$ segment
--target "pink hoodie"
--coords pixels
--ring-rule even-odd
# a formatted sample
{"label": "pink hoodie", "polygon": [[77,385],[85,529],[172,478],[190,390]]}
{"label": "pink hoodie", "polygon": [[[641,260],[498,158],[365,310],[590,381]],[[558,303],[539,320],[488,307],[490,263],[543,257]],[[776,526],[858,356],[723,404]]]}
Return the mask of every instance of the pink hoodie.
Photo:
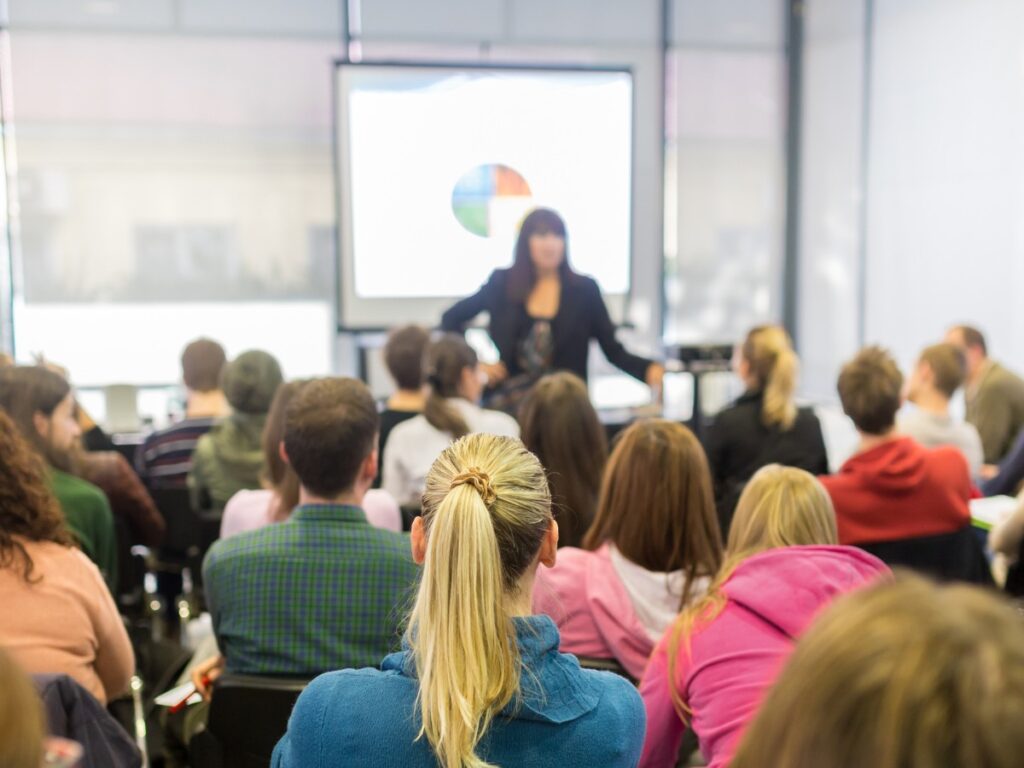
{"label": "pink hoodie", "polygon": [[[727,766],[744,727],[752,719],[763,692],[773,681],[799,635],[807,628],[816,614],[834,598],[890,572],[879,559],[855,547],[805,546],[773,549],[745,559],[723,586],[728,601],[720,614],[692,634],[689,654],[683,640],[678,651],[675,685],[692,712],[691,723],[710,768]],[[647,768],[676,765],[680,743],[685,728],[674,707],[669,689],[667,644],[671,634],[671,628],[658,644],[639,687],[647,713],[647,728],[641,766]]]}

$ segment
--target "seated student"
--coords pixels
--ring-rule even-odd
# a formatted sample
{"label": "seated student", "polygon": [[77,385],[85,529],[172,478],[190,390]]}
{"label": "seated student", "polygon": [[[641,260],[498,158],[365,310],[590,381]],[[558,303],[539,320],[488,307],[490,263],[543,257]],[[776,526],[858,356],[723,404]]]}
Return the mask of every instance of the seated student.
{"label": "seated student", "polygon": [[998,464],[1009,451],[1018,435],[1024,427],[1024,380],[988,356],[985,338],[977,329],[961,324],[948,330],[945,341],[957,347],[964,353],[967,369],[965,392],[966,408],[966,420],[977,428],[983,445],[984,461],[991,465]]}
{"label": "seated student", "polygon": [[100,569],[109,585],[117,585],[117,554],[112,513],[107,498],[97,487],[73,475],[70,455],[75,441],[80,435],[80,429],[74,415],[74,397],[67,380],[53,371],[37,366],[20,366],[0,369],[0,407],[8,414],[23,436],[48,465],[47,484],[59,502],[66,523],[82,550]]}
{"label": "seated student", "polygon": [[735,349],[734,369],[747,390],[735,403],[717,415],[708,433],[706,448],[714,482],[716,502],[723,533],[727,534],[733,511],[743,487],[757,470],[770,463],[798,467],[814,474],[825,474],[829,468],[826,449],[818,418],[810,408],[799,408],[792,402],[797,380],[799,362],[786,331],[778,326],[759,326],[750,331],[743,343]]}
{"label": "seated student", "polygon": [[225,667],[237,674],[312,676],[332,668],[370,665],[399,644],[401,611],[419,575],[408,549],[408,537],[370,526],[361,505],[376,473],[378,416],[375,402],[364,384],[354,379],[329,378],[309,381],[287,407],[281,453],[300,479],[299,504],[286,521],[217,541],[207,553],[203,568],[205,593],[222,657],[201,668],[196,676]]}
{"label": "seated student", "polygon": [[606,433],[590,401],[586,384],[572,373],[560,372],[542,377],[526,394],[520,406],[518,417],[522,439],[528,450],[535,454],[545,468],[551,488],[553,511],[559,526],[559,547],[579,547],[594,518],[602,475],[608,456]]}
{"label": "seated student", "polygon": [[98,569],[76,547],[54,496],[48,491],[45,466],[7,416],[0,411],[0,604],[4,613],[0,625],[0,644],[30,673],[67,673],[103,703],[125,692],[135,667],[132,647],[117,609]]}
{"label": "seated student", "polygon": [[927,449],[896,431],[895,418],[901,403],[902,374],[892,357],[880,347],[867,347],[843,367],[838,380],[838,391],[844,412],[852,421],[860,436],[859,449],[841,468],[838,474],[820,478],[835,506],[840,542],[846,544],[862,544],[956,532],[970,522],[969,504],[972,488],[966,461],[958,449],[950,447]]}
{"label": "seated student", "polygon": [[186,404],[184,418],[179,422],[150,434],[136,452],[136,468],[141,478],[152,488],[185,487],[187,476],[192,466],[192,457],[199,439],[213,427],[217,420],[228,415],[230,409],[221,386],[221,375],[226,362],[225,351],[220,344],[210,339],[200,338],[188,344],[181,354],[182,379],[186,389]]}
{"label": "seated student", "polygon": [[797,639],[817,612],[835,597],[889,572],[881,561],[857,548],[837,546],[835,517],[827,494],[811,474],[794,468],[770,466],[759,471],[747,485],[739,501],[729,535],[725,560],[704,597],[685,610],[658,644],[640,684],[648,721],[641,767],[675,766],[684,729],[692,727],[710,768],[727,765],[740,735]]}
{"label": "seated student", "polygon": [[721,564],[722,548],[706,459],[698,440],[685,426],[665,419],[637,421],[620,434],[606,469],[596,519],[584,538],[583,549],[562,549],[556,567],[539,572],[534,597],[534,611],[551,616],[559,627],[564,651],[587,657],[617,660],[629,674],[638,680],[657,641],[684,607],[702,596]]}
{"label": "seated student", "polygon": [[972,478],[979,475],[983,461],[982,444],[976,428],[971,423],[954,421],[950,414],[950,400],[963,383],[965,372],[964,358],[959,349],[950,344],[943,343],[927,347],[920,355],[907,384],[907,398],[917,407],[911,412],[900,416],[898,424],[899,431],[926,447],[950,445],[960,450],[968,464]]}
{"label": "seated student", "polygon": [[0,648],[0,690],[3,694],[0,698],[0,764],[6,768],[41,768],[44,764],[44,740],[46,732],[46,723],[42,702],[28,675]]}
{"label": "seated student", "polygon": [[635,766],[644,732],[643,708],[635,689],[620,676],[581,669],[575,657],[559,652],[559,633],[549,617],[531,615],[531,594],[538,567],[555,563],[558,534],[543,468],[518,440],[490,435],[470,435],[446,448],[430,470],[424,495],[424,516],[415,520],[412,531],[412,555],[424,567],[418,595],[410,616],[404,651],[385,657],[380,669],[344,670],[318,677],[302,693],[291,716],[288,731],[274,750],[273,768],[327,766],[344,754],[346,765],[368,768],[391,766],[462,768],[466,766]]}
{"label": "seated student", "polygon": [[402,505],[418,505],[424,488],[426,476],[434,460],[452,441],[471,433],[486,433],[519,437],[519,426],[514,419],[503,413],[482,409],[477,405],[483,389],[476,353],[459,335],[446,334],[429,345],[425,359],[425,368],[429,391],[423,414],[393,427],[383,459],[382,488],[387,491]]}
{"label": "seated student", "polygon": [[[261,477],[262,488],[258,490],[242,490],[232,496],[225,507],[221,522],[220,537],[224,538],[288,519],[292,511],[299,503],[299,480],[293,469],[281,456],[280,447],[284,437],[286,409],[308,380],[299,380],[286,383],[279,387],[270,407],[262,438],[264,461]],[[363,500],[363,509],[369,522],[374,526],[393,531],[401,531],[402,525],[400,509],[395,501],[384,491],[368,490]]]}
{"label": "seated student", "polygon": [[799,643],[753,721],[732,763],[733,768],[813,766],[817,768],[903,768],[1019,768],[1024,751],[1024,623],[1012,604],[987,591],[964,586],[940,586],[909,575],[840,599],[819,618]]}
{"label": "seated student", "polygon": [[[386,366],[397,387],[396,391],[388,398],[385,409],[380,413],[381,425],[378,446],[379,456],[383,457],[387,441],[391,431],[395,426],[422,413],[425,403],[423,368],[425,352],[430,339],[426,329],[416,325],[408,325],[393,330],[389,335],[383,351]],[[379,472],[373,487],[380,487],[381,476]]]}
{"label": "seated student", "polygon": [[221,511],[229,499],[240,490],[260,488],[259,475],[262,464],[261,438],[268,410],[278,387],[283,383],[282,372],[276,359],[265,351],[251,350],[241,354],[225,367],[223,377],[223,390],[233,412],[198,439],[187,481],[195,508]]}

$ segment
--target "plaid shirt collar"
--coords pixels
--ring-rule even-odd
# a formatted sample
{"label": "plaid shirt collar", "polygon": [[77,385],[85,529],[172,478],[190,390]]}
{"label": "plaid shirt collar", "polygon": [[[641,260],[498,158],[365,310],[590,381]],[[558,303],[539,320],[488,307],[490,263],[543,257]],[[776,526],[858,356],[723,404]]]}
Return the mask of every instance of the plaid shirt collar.
{"label": "plaid shirt collar", "polygon": [[354,505],[334,504],[308,504],[296,506],[289,519],[296,521],[334,521],[348,523],[358,523],[369,524],[365,514],[362,508]]}

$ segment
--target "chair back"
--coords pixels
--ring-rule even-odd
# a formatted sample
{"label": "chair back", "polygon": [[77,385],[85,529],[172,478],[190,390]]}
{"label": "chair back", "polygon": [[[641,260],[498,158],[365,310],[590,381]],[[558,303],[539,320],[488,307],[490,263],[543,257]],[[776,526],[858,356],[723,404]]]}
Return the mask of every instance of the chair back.
{"label": "chair back", "polygon": [[967,525],[956,532],[861,544],[856,546],[874,555],[892,567],[903,567],[918,571],[942,581],[961,581],[990,586],[994,584],[990,568],[980,540],[972,526]]}

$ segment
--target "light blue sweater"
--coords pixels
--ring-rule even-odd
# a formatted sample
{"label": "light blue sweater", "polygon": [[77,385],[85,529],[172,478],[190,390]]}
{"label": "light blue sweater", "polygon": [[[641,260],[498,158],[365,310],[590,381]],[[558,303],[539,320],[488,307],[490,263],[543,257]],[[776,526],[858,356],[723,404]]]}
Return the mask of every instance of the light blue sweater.
{"label": "light blue sweater", "polygon": [[[514,620],[524,669],[519,698],[502,711],[478,745],[477,754],[489,762],[503,767],[540,768],[571,766],[633,767],[638,763],[644,738],[645,718],[642,702],[634,686],[615,674],[580,669],[575,656],[558,653],[559,635],[555,624],[545,615]],[[343,670],[318,676],[302,693],[291,716],[288,731],[274,750],[272,768],[322,768],[348,766],[363,768],[436,767],[437,762],[426,739],[416,740],[420,720],[415,704],[418,687],[410,651],[387,656],[379,669]]]}

